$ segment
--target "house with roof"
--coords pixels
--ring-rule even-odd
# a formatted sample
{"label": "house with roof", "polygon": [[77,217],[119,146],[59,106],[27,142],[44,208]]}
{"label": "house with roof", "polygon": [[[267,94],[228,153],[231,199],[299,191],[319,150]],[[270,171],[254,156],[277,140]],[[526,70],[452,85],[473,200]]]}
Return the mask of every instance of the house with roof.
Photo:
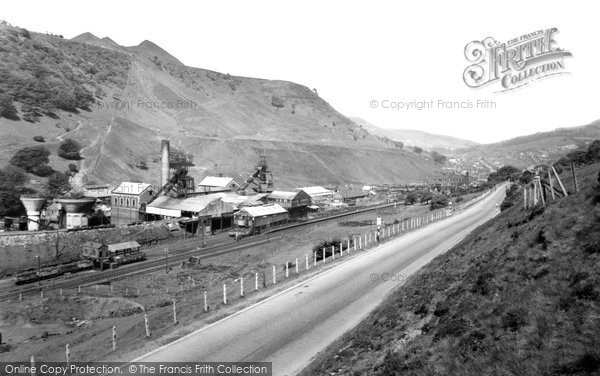
{"label": "house with roof", "polygon": [[125,225],[142,220],[140,212],[153,197],[158,190],[150,184],[138,182],[122,182],[120,185],[111,191],[111,224],[120,225]]}
{"label": "house with roof", "polygon": [[230,177],[214,176],[206,176],[198,185],[198,193],[204,193],[225,192],[229,191],[234,192],[240,187],[239,183],[234,179]]}

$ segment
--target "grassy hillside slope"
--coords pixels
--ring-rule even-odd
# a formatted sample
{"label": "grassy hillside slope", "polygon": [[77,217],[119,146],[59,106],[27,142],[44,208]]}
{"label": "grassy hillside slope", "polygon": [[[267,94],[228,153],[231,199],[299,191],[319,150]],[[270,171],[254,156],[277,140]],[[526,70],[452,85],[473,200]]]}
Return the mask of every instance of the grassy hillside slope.
{"label": "grassy hillside slope", "polygon": [[[577,172],[582,188],[580,192],[551,203],[545,209],[540,206],[527,210],[522,209],[522,192],[518,189],[513,196],[514,205],[480,228],[451,250],[435,259],[395,292],[364,321],[325,351],[303,374],[310,375],[477,375],[597,375],[600,370],[600,187],[597,180],[600,164],[585,166]],[[566,189],[573,189],[565,176]]]}
{"label": "grassy hillside slope", "polygon": [[469,159],[476,159],[480,157],[500,161],[505,165],[511,165],[520,168],[525,168],[558,159],[569,151],[586,145],[596,139],[600,139],[600,121],[595,121],[588,125],[575,127],[561,128],[552,131],[542,132],[515,138],[496,143],[475,146],[468,148],[454,151],[452,155]]}
{"label": "grassy hillside slope", "polygon": [[[391,183],[429,176],[435,169],[432,163],[400,148],[394,143],[371,134],[332,108],[328,103],[307,87],[286,81],[274,81],[235,76],[186,66],[154,43],[147,40],[134,47],[120,46],[108,38],[99,38],[86,32],[70,41],[0,24],[0,50],[7,52],[0,63],[0,94],[12,101],[16,111],[10,116],[0,116],[0,166],[6,163],[19,148],[36,144],[33,136],[43,136],[51,153],[67,137],[79,141],[84,147],[76,181],[115,182],[124,179],[145,181],[157,184],[159,180],[157,159],[161,139],[170,139],[173,146],[194,155],[196,168],[200,175],[219,172],[246,177],[258,160],[258,155],[265,152],[273,164],[275,177],[280,182],[290,185],[331,182],[344,183],[364,182]],[[50,166],[63,170],[67,162],[51,156]],[[139,168],[143,160],[149,169]]]}
{"label": "grassy hillside slope", "polygon": [[362,126],[371,133],[382,137],[386,137],[396,141],[403,142],[405,146],[415,147],[416,146],[432,151],[433,150],[443,152],[465,148],[477,145],[477,143],[469,140],[466,140],[451,136],[435,134],[417,130],[409,129],[397,129],[381,128],[374,125],[361,118],[352,117],[351,119],[357,124]]}

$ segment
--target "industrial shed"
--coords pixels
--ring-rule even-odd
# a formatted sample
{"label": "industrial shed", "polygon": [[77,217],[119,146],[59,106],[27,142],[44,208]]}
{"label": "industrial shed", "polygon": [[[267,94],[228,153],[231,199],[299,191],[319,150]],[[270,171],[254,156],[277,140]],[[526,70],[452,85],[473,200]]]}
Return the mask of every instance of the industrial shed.
{"label": "industrial shed", "polygon": [[334,192],[320,186],[311,186],[307,187],[297,188],[296,191],[302,191],[312,198],[311,199],[312,204],[321,204],[333,198]]}
{"label": "industrial shed", "polygon": [[215,192],[219,192],[236,191],[240,186],[238,182],[234,179],[230,177],[212,176],[206,176],[198,185],[198,192],[207,193]]}
{"label": "industrial shed", "polygon": [[235,226],[244,229],[250,229],[252,233],[259,233],[263,232],[271,227],[279,226],[287,222],[289,217],[286,209],[277,204],[268,204],[268,205],[245,207],[234,214],[234,220]]}
{"label": "industrial shed", "polygon": [[347,204],[351,206],[356,205],[356,203],[369,197],[369,191],[357,190],[351,190],[349,191],[345,191],[339,192],[334,195],[334,202],[337,202]]}
{"label": "industrial shed", "polygon": [[303,217],[307,215],[308,207],[312,202],[311,198],[305,191],[274,191],[266,197],[267,203],[272,204],[277,204],[288,210],[290,217],[297,218]]}
{"label": "industrial shed", "polygon": [[231,223],[234,209],[232,205],[225,202],[220,194],[210,194],[206,195],[199,195],[182,198],[175,198],[167,196],[160,196],[146,206],[146,214],[150,215],[163,219],[172,219],[185,217],[195,219],[202,218],[209,221],[211,230],[217,229],[218,230],[231,227]]}

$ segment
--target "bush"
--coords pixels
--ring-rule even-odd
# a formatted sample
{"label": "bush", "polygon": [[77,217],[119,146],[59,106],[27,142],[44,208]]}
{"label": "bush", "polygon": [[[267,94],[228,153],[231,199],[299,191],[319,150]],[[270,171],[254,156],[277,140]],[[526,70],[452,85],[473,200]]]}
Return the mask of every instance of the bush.
{"label": "bush", "polygon": [[23,208],[20,201],[21,194],[28,193],[32,193],[34,192],[23,187],[27,180],[27,177],[23,170],[14,166],[9,165],[3,169],[0,169],[0,217],[7,216],[15,216],[23,214]]}
{"label": "bush", "polygon": [[11,97],[4,93],[0,93],[0,117],[2,117],[13,120],[18,119],[17,110],[12,101]]}
{"label": "bush", "polygon": [[527,312],[521,308],[516,308],[518,309],[513,309],[509,311],[502,317],[501,321],[502,323],[502,327],[506,330],[512,331],[516,331],[527,324]]}
{"label": "bush", "polygon": [[448,205],[448,198],[444,196],[440,196],[438,197],[432,198],[430,206],[431,211],[447,207]]}
{"label": "bush", "polygon": [[44,137],[42,136],[34,136],[33,139],[34,141],[44,143],[45,141]]}
{"label": "bush", "polygon": [[56,172],[53,168],[47,165],[43,165],[33,168],[31,172],[36,175],[42,177],[47,177],[51,175]]}
{"label": "bush", "polygon": [[284,102],[281,98],[276,96],[272,96],[271,100],[271,104],[279,110],[279,109],[284,107]]}
{"label": "bush", "polygon": [[61,143],[58,151],[58,155],[62,158],[70,160],[78,160],[82,158],[79,153],[82,147],[75,140],[71,139],[66,139]]}
{"label": "bush", "polygon": [[79,172],[79,168],[76,164],[72,163],[71,162],[68,166],[70,172],[75,173]]}
{"label": "bush", "polygon": [[423,151],[423,149],[419,147],[415,146],[414,148],[413,146],[413,151],[418,154],[421,154]]}
{"label": "bush", "polygon": [[43,165],[47,165],[49,161],[49,157],[50,153],[45,147],[41,146],[35,146],[33,147],[27,147],[20,150],[11,158],[10,163],[14,166],[19,167],[26,171],[31,172],[35,169]]}
{"label": "bush", "polygon": [[318,243],[313,247],[312,251],[313,255],[316,254],[317,261],[323,260],[323,248],[325,248],[325,258],[332,257],[332,248],[334,246],[335,252],[339,253],[339,246],[341,241],[340,238],[335,238],[328,240],[323,240]]}
{"label": "bush", "polygon": [[437,331],[433,339],[440,339],[444,337],[459,337],[463,335],[468,330],[469,326],[465,320],[461,318],[456,318],[445,322],[441,322]]}
{"label": "bush", "polygon": [[435,163],[441,164],[445,162],[447,159],[447,157],[435,151],[434,151],[430,153]]}
{"label": "bush", "polygon": [[51,175],[47,183],[46,188],[47,193],[52,197],[56,197],[61,196],[67,193],[71,188],[69,181],[69,177],[67,174],[60,172],[56,172]]}

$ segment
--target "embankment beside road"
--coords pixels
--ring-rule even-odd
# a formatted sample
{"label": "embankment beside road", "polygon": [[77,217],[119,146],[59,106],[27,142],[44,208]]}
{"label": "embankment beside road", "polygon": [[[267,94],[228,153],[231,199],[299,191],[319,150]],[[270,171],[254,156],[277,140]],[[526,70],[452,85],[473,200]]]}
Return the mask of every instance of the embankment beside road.
{"label": "embankment beside road", "polygon": [[522,206],[522,191],[513,192],[502,214],[479,228],[451,250],[435,259],[393,294],[359,325],[319,355],[312,365],[303,371],[303,375],[323,374],[332,375],[362,374],[385,375],[485,375],[500,374],[539,375],[581,375],[596,374],[600,369],[600,205],[600,187],[596,179],[600,164],[583,167],[577,172],[581,190],[566,198],[553,201],[549,199],[545,208],[541,205],[525,210]]}

